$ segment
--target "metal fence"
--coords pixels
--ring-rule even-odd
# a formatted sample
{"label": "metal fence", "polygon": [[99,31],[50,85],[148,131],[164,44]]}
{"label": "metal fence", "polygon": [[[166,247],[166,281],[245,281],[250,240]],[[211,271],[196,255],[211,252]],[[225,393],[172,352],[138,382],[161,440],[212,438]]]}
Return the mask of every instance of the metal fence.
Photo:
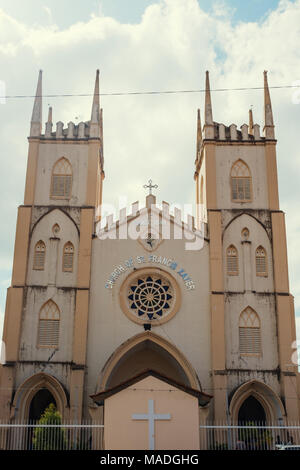
{"label": "metal fence", "polygon": [[[104,448],[104,425],[89,421],[83,421],[79,424],[75,422],[64,422],[60,424],[41,424],[37,422],[19,422],[9,423],[0,421],[0,450],[100,450]],[[263,423],[257,422],[237,423],[214,422],[199,426],[199,450],[274,450],[279,445],[287,444],[300,446],[300,423]]]}
{"label": "metal fence", "polygon": [[200,426],[200,449],[215,450],[276,450],[279,446],[286,445],[300,445],[300,423],[267,423],[250,421],[252,422],[226,423],[213,423]]}
{"label": "metal fence", "polygon": [[103,424],[91,423],[91,421],[83,421],[79,424],[76,422],[65,422],[61,424],[54,424],[48,423],[43,425],[35,421],[7,423],[0,421],[0,450],[97,450],[103,448]]}

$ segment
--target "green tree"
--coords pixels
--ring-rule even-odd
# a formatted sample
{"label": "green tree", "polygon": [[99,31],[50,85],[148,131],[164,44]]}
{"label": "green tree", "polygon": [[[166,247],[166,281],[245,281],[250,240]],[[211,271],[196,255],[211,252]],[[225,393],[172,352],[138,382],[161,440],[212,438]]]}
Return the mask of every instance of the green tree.
{"label": "green tree", "polygon": [[[42,427],[35,427],[33,435],[33,446],[34,450],[63,450],[67,448],[67,443],[65,434],[65,430],[61,428],[62,422],[61,415],[56,409],[55,405],[52,402],[46,409],[42,415],[38,423]],[[51,427],[52,424],[58,427]]]}

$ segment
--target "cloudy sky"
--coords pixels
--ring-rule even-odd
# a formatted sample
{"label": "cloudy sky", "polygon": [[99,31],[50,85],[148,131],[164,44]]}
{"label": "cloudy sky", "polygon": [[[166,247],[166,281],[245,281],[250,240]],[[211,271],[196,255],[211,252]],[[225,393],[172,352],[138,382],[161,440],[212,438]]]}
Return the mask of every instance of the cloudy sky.
{"label": "cloudy sky", "polygon": [[[269,70],[269,86],[291,86],[300,81],[300,0],[244,0],[211,1],[205,0],[89,0],[75,2],[70,0],[0,0],[0,81],[6,85],[6,94],[31,96],[34,92],[39,68],[44,72],[43,91],[45,95],[88,94],[93,91],[96,68],[101,70],[101,93],[179,90],[203,90],[205,70],[210,70],[211,88],[249,88],[263,86],[263,70]],[[116,202],[117,195],[127,197],[129,203],[144,199],[145,193],[142,187],[149,178],[159,185],[158,199],[184,204],[194,202],[193,162],[195,157],[196,111],[199,106],[203,111],[204,97],[202,92],[190,94],[103,96],[101,105],[104,110],[105,202]],[[33,98],[9,98],[0,107],[0,161],[1,197],[0,204],[2,227],[0,238],[0,333],[5,305],[6,289],[10,283],[17,208],[23,201],[27,154],[27,140]],[[291,291],[294,295],[300,327],[300,252],[298,245],[300,234],[300,160],[299,155],[300,109],[300,91],[292,88],[273,88],[271,92],[278,145],[278,170],[281,207],[286,213]],[[235,123],[239,126],[248,121],[248,109],[252,104],[255,121],[262,126],[263,90],[212,92],[214,120],[227,124]],[[91,97],[44,97],[44,122],[49,104],[53,107],[54,121],[77,122],[90,119]]]}

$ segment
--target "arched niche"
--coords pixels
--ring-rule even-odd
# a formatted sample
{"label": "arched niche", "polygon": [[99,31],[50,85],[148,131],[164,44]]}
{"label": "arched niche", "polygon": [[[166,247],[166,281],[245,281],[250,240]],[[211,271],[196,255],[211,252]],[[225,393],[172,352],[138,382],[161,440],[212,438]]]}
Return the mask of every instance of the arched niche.
{"label": "arched niche", "polygon": [[[56,270],[56,285],[73,286],[76,279],[77,267],[77,257],[79,246],[79,234],[78,229],[73,219],[63,211],[56,208],[43,215],[35,224],[32,231],[29,250],[27,282],[30,284],[43,285],[48,285],[50,275]],[[45,257],[43,271],[34,269],[35,247],[38,241],[42,241],[45,245]],[[68,242],[73,244],[74,262],[71,270],[66,273],[63,269],[63,265],[64,247]],[[53,230],[55,226],[60,228],[58,231]]]}
{"label": "arched niche", "polygon": [[138,374],[146,369],[152,369],[164,375],[193,388],[201,390],[201,386],[197,376],[193,368],[180,351],[172,344],[165,339],[151,332],[147,331],[132,338],[121,345],[109,359],[102,370],[98,385],[97,391],[108,389]]}
{"label": "arched niche", "polygon": [[[272,246],[266,229],[262,223],[254,217],[246,213],[242,213],[231,220],[227,225],[223,232],[223,268],[226,290],[236,292],[240,292],[251,286],[251,290],[270,292],[274,290],[273,279],[273,261]],[[235,276],[229,276],[226,269],[227,265],[227,248],[232,245],[235,246],[238,252],[239,264],[239,273]],[[259,246],[263,246],[266,254],[266,264],[268,268],[267,276],[262,276],[258,277],[256,274],[256,251]]]}

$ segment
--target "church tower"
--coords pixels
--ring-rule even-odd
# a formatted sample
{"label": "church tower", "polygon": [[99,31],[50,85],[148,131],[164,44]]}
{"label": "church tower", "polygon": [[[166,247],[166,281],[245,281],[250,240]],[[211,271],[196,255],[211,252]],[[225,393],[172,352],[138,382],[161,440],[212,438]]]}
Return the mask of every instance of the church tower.
{"label": "church tower", "polygon": [[[70,121],[65,129],[63,122],[58,121],[53,132],[52,107],[49,111],[44,133],[42,133],[42,70],[39,75],[30,128],[28,160],[24,200],[24,204],[19,207],[17,222],[12,280],[7,296],[3,339],[6,349],[6,361],[2,368],[1,387],[1,417],[7,419],[16,416],[20,419],[37,419],[39,412],[31,401],[37,390],[49,390],[57,405],[66,410],[65,418],[81,419],[82,396],[85,372],[91,254],[91,246],[95,216],[102,200],[102,187],[104,176],[102,111],[99,104],[99,71],[97,70],[90,121],[76,125]],[[47,400],[47,395],[43,396],[41,391],[40,401]],[[70,393],[63,392],[61,383]]]}
{"label": "church tower", "polygon": [[[297,366],[292,363],[292,354],[295,347],[295,321],[292,295],[289,290],[286,235],[284,214],[279,207],[276,155],[276,145],[272,109],[267,77],[264,71],[264,126],[262,135],[258,124],[253,124],[253,112],[249,110],[249,124],[244,123],[239,131],[234,123],[229,126],[214,121],[208,71],[206,74],[204,128],[201,129],[200,114],[198,110],[197,151],[195,165],[196,199],[209,230],[211,337],[212,371],[214,394],[215,419],[224,419],[229,415],[232,420],[242,419],[239,410],[250,395],[263,405],[266,419],[275,416],[273,408],[280,408],[284,402],[287,419],[298,419]],[[262,383],[269,387],[271,400],[267,405]]]}

